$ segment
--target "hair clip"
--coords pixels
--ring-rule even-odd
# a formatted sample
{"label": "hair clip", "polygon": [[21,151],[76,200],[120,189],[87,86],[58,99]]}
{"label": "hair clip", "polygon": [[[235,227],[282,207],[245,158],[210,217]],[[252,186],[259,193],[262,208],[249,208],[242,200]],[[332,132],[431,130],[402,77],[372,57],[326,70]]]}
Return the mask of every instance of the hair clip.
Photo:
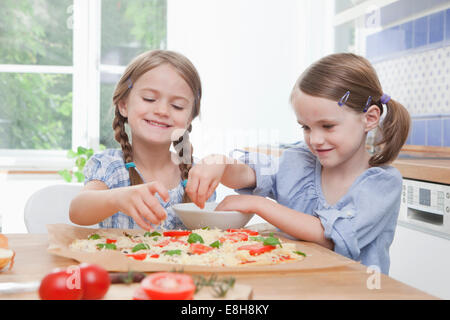
{"label": "hair clip", "polygon": [[130,89],[131,89],[133,85],[131,80],[129,77],[127,81],[128,87]]}
{"label": "hair clip", "polygon": [[338,105],[342,107],[344,105],[345,105],[349,97],[350,93],[350,91],[348,91],[342,96],[343,97],[339,100]]}
{"label": "hair clip", "polygon": [[181,182],[181,183],[184,189],[186,187],[187,183],[188,180],[186,179]]}
{"label": "hair clip", "polygon": [[129,170],[129,168],[133,167],[134,169],[136,166],[134,162],[129,162],[125,164],[126,169]]}
{"label": "hair clip", "polygon": [[366,112],[370,106],[371,104],[372,98],[370,95],[367,101],[363,110],[363,112]]}
{"label": "hair clip", "polygon": [[380,99],[380,101],[382,104],[386,104],[390,101],[391,97],[387,94],[383,93],[383,94]]}

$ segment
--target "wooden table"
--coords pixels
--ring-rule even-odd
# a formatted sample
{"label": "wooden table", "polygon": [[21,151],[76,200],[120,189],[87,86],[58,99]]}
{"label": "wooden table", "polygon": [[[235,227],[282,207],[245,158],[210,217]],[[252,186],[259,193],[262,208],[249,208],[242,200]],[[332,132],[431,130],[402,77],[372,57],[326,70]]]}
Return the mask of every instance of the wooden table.
{"label": "wooden table", "polygon": [[[384,275],[380,274],[379,289],[368,289],[367,282],[374,278],[374,273],[368,273],[366,267],[357,262],[348,266],[310,271],[285,272],[281,273],[234,273],[236,283],[248,285],[253,288],[253,298],[273,300],[281,299],[285,300],[308,299],[436,299],[436,298]],[[39,280],[54,268],[59,267],[65,267],[77,264],[77,261],[53,255],[47,252],[48,242],[46,234],[8,234],[10,247],[16,251],[15,263],[12,270],[0,273],[0,282],[22,282]],[[37,293],[20,293],[22,294],[8,295],[0,294],[0,299],[38,299]],[[121,285],[112,285],[109,291],[118,292]],[[328,250],[317,245],[313,244],[321,250]],[[124,298],[118,295],[111,298]]]}

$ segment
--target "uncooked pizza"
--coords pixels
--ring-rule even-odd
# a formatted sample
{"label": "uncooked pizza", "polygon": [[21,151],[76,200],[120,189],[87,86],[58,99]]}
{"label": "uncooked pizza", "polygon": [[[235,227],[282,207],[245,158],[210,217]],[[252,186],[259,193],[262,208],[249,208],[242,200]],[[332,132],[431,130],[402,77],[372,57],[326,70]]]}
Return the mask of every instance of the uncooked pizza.
{"label": "uncooked pizza", "polygon": [[262,236],[258,232],[246,229],[232,229],[224,230],[204,228],[190,231],[186,230],[167,230],[151,231],[140,234],[131,235],[125,232],[120,236],[110,234],[106,231],[100,230],[93,234],[89,235],[87,239],[77,239],[70,244],[70,249],[86,252],[96,252],[110,250],[118,251],[129,258],[147,262],[180,264],[189,265],[224,266],[264,265],[284,263],[302,260],[306,257],[305,253],[298,251],[294,243],[284,242],[270,234],[269,236]]}

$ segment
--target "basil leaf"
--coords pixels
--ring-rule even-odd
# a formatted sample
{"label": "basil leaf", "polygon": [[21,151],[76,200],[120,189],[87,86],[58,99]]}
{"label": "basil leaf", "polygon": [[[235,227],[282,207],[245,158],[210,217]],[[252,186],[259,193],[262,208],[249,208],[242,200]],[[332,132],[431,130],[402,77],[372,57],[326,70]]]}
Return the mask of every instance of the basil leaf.
{"label": "basil leaf", "polygon": [[181,250],[179,249],[175,249],[177,250],[169,250],[164,253],[164,255],[170,255],[168,256],[177,255],[181,255]]}
{"label": "basil leaf", "polygon": [[221,244],[219,240],[218,240],[214,242],[209,245],[211,247],[215,248],[219,248]]}
{"label": "basil leaf", "polygon": [[138,244],[132,248],[132,251],[133,253],[139,251],[139,250],[143,250],[150,249],[149,245],[144,243],[140,243]]}
{"label": "basil leaf", "polygon": [[203,227],[202,230],[210,230],[210,227],[206,226],[207,227]]}
{"label": "basil leaf", "polygon": [[205,243],[204,242],[203,238],[199,235],[195,233],[191,233],[188,238],[187,242],[192,244],[193,243],[197,243],[197,242],[201,243]]}
{"label": "basil leaf", "polygon": [[117,249],[116,245],[112,243],[101,243],[96,245],[98,249],[102,249],[105,248],[103,249],[115,250]]}
{"label": "basil leaf", "polygon": [[148,237],[161,236],[161,234],[159,232],[155,231],[153,232],[146,232],[144,233],[144,237]]}
{"label": "basil leaf", "polygon": [[91,240],[96,240],[102,238],[97,234],[93,234],[91,235],[90,235],[88,239]]}
{"label": "basil leaf", "polygon": [[270,245],[275,246],[279,244],[281,248],[281,244],[279,240],[280,239],[278,239],[274,237],[270,236],[270,237],[265,238],[263,242],[264,245]]}
{"label": "basil leaf", "polygon": [[292,251],[295,253],[299,255],[302,255],[306,257],[306,254],[300,251]]}
{"label": "basil leaf", "polygon": [[251,236],[253,237],[249,237],[250,240],[263,242],[265,239],[265,238],[261,236],[256,236],[258,237]]}

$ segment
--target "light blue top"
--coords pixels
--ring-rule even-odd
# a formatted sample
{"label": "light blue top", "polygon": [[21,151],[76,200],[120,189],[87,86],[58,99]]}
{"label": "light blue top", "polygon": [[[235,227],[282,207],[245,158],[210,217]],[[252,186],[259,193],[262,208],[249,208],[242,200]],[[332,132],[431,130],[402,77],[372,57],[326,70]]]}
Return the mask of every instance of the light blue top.
{"label": "light blue top", "polygon": [[[96,154],[91,157],[86,164],[84,170],[85,180],[85,184],[90,181],[94,180],[98,180],[103,182],[107,185],[109,189],[130,186],[129,174],[123,159],[123,152],[118,149],[108,149],[100,153]],[[177,187],[168,191],[170,199],[167,203],[163,201],[157,193],[155,195],[167,213],[167,219],[163,222],[161,226],[166,229],[187,229],[170,206],[182,202],[184,191],[180,177],[180,182]],[[129,229],[140,228],[131,217],[119,211],[113,215],[100,222],[99,225],[102,228],[120,228]],[[214,193],[208,201],[215,201],[216,193]],[[136,168],[140,175],[138,168]]]}
{"label": "light blue top", "polygon": [[257,184],[254,189],[241,189],[236,191],[242,194],[251,194],[272,198],[281,204],[297,211],[312,215],[319,218],[324,228],[325,237],[332,240],[335,244],[334,251],[340,254],[362,263],[367,266],[378,267],[381,272],[388,274],[390,265],[389,248],[393,240],[398,216],[402,186],[402,177],[399,171],[391,166],[371,167],[361,174],[354,182],[346,194],[334,205],[327,204],[322,191],[321,182],[321,163],[309,150],[304,142],[299,142],[293,147],[284,151],[280,158],[270,157],[266,155],[253,153],[246,153],[240,159],[255,170]]}

